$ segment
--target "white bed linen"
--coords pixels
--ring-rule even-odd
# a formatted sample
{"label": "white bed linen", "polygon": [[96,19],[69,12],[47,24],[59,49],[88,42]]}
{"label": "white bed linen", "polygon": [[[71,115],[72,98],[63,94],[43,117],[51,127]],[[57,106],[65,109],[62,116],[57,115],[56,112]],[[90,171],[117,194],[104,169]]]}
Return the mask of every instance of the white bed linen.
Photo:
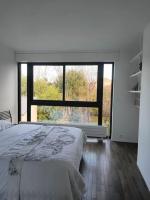
{"label": "white bed linen", "polygon": [[13,124],[9,121],[5,120],[0,120],[0,132],[6,129],[11,127],[12,125]]}
{"label": "white bed linen", "polygon": [[[69,127],[62,127],[35,125],[21,124],[0,132],[0,200],[77,200],[81,199],[84,189],[84,182],[78,170],[82,156],[83,151],[84,135],[80,129]],[[74,139],[72,143],[70,143],[70,139]],[[39,143],[39,135],[41,140]]]}

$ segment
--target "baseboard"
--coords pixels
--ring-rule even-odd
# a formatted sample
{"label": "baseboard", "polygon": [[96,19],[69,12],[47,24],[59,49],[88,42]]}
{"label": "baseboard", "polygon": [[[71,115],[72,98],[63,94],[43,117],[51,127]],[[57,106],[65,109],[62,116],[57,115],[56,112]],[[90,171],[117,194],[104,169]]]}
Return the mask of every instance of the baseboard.
{"label": "baseboard", "polygon": [[115,142],[120,142],[133,143],[138,143],[138,140],[129,138],[118,138],[112,137],[111,140]]}

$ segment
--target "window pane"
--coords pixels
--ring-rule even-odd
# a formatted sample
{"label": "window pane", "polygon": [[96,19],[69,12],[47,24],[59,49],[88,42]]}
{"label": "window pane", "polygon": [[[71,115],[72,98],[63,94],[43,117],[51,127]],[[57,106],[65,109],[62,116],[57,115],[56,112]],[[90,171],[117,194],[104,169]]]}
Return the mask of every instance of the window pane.
{"label": "window pane", "polygon": [[96,108],[78,107],[64,107],[58,106],[60,107],[54,106],[32,106],[31,111],[31,121],[34,122],[40,121],[44,122],[57,123],[63,124],[64,123],[82,124],[86,124],[97,125],[98,123],[98,109]]}
{"label": "window pane", "polygon": [[21,64],[21,121],[27,121],[27,64]]}
{"label": "window pane", "polygon": [[49,65],[45,66],[39,65],[35,65],[33,68],[33,82],[34,80],[33,89],[34,92],[33,97],[34,99],[43,100],[62,100],[63,86],[63,66],[51,66]]}
{"label": "window pane", "polygon": [[74,101],[97,101],[97,74],[98,66],[96,65],[66,65],[65,84],[65,100]]}
{"label": "window pane", "polygon": [[104,74],[103,89],[103,117],[102,115],[103,121],[103,125],[109,128],[110,128],[110,120],[111,104],[111,92],[112,76],[112,64],[104,64]]}

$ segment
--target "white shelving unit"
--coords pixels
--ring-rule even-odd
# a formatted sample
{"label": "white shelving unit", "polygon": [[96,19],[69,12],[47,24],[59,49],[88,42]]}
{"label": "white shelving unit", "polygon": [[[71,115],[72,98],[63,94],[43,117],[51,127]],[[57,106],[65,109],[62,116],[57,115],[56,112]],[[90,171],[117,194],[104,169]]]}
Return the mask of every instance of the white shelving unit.
{"label": "white shelving unit", "polygon": [[141,80],[142,70],[140,70],[140,63],[142,63],[142,56],[143,52],[141,50],[138,54],[133,57],[130,61],[132,72],[130,76],[130,81],[132,86],[130,88],[129,93],[135,95],[133,96],[134,98],[134,105],[137,107],[139,107],[140,101],[141,85]]}
{"label": "white shelving unit", "polygon": [[143,71],[137,71],[139,72],[135,72],[135,73],[130,75],[131,79],[133,77],[140,76],[142,72]]}
{"label": "white shelving unit", "polygon": [[134,93],[137,94],[135,93],[140,94],[141,91],[137,90],[131,90],[128,92],[133,93]]}
{"label": "white shelving unit", "polygon": [[132,63],[138,60],[139,60],[140,56],[141,58],[143,54],[143,51],[142,50],[134,56],[130,61],[130,63]]}

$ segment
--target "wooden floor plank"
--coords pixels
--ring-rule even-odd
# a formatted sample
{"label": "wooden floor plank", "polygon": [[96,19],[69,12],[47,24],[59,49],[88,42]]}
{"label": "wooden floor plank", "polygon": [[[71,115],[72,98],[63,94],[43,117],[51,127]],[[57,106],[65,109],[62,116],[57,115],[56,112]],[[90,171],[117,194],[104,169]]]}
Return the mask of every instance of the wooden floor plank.
{"label": "wooden floor plank", "polygon": [[140,173],[136,164],[137,150],[137,144],[121,143],[113,142],[109,140],[105,140],[96,143],[92,142],[86,144],[82,162],[81,163],[80,171],[84,178],[86,185],[86,192],[83,199],[86,200],[150,200],[150,194]]}

